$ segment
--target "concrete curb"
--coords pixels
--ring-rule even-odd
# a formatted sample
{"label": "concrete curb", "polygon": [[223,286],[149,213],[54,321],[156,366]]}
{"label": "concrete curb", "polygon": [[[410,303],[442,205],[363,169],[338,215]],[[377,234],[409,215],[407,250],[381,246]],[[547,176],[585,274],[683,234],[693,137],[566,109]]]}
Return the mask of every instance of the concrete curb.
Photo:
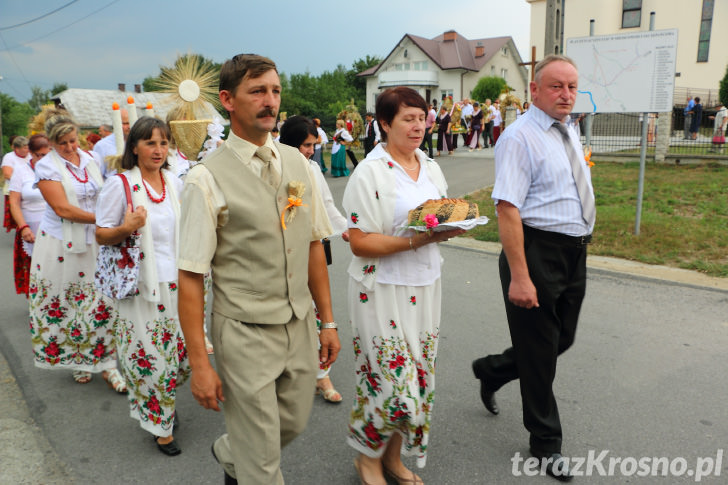
{"label": "concrete curb", "polygon": [[[615,258],[589,255],[587,261],[588,268],[599,271],[627,275],[633,277],[661,281],[667,283],[710,289],[718,291],[728,291],[728,278],[711,277],[698,272],[665,266],[653,265]],[[492,254],[499,254],[501,250],[501,243],[478,241],[471,238],[460,237],[451,240],[444,244]]]}

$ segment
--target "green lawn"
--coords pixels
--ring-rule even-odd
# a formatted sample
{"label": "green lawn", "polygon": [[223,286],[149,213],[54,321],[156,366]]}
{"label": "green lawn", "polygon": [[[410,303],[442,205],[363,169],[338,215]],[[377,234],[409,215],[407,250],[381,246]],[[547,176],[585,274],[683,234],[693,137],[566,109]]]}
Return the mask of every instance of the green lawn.
{"label": "green lawn", "polygon": [[[648,164],[645,175],[643,205],[639,237],[634,235],[639,162],[618,163],[597,162],[592,171],[597,207],[597,219],[590,254],[617,257],[652,264],[664,265],[694,270],[713,276],[728,277],[728,166],[712,163],[684,165]],[[466,197],[478,203],[481,213],[491,219],[492,223],[478,227],[468,233],[470,237],[485,241],[498,241],[497,220],[490,195],[491,189],[487,188]]]}

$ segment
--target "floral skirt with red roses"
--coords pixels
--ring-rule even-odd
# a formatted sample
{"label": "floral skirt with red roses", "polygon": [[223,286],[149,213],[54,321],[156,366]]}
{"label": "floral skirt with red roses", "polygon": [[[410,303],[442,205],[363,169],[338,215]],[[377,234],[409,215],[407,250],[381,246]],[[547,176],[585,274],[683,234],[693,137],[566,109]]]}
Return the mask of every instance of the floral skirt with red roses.
{"label": "floral skirt with red roses", "polygon": [[32,255],[29,286],[30,327],[35,365],[44,368],[60,368],[97,373],[115,368],[114,326],[116,319],[116,310],[94,285],[97,248],[95,244],[87,245],[85,253],[66,253],[62,242],[39,229]]}
{"label": "floral skirt with red roses", "polygon": [[119,317],[116,336],[120,367],[128,388],[128,397],[130,405],[130,416],[139,421],[143,429],[157,436],[172,436],[175,411],[176,392],[178,387],[186,381],[190,373],[188,358],[183,335],[179,323],[177,307],[178,292],[176,282],[159,283],[160,302],[150,302],[139,296],[119,301],[118,305]]}
{"label": "floral skirt with red roses", "polygon": [[356,374],[355,378],[356,390],[355,402],[350,416],[348,442],[357,451],[371,457],[381,457],[393,433],[399,433],[403,439],[402,454],[417,457],[417,467],[425,467],[434,398],[435,378],[435,365],[438,345],[441,308],[441,292],[440,279],[428,286],[408,286],[377,284],[370,290],[351,278],[349,284],[349,308],[352,327]]}

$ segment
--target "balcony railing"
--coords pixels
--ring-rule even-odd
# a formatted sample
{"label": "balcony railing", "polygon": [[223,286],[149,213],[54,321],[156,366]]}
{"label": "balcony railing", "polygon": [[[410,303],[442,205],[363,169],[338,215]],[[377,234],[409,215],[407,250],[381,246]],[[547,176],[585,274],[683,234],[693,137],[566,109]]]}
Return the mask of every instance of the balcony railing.
{"label": "balcony railing", "polygon": [[407,71],[387,71],[378,75],[378,86],[381,88],[404,85],[413,86],[439,86],[438,73],[431,71],[422,71],[411,70]]}

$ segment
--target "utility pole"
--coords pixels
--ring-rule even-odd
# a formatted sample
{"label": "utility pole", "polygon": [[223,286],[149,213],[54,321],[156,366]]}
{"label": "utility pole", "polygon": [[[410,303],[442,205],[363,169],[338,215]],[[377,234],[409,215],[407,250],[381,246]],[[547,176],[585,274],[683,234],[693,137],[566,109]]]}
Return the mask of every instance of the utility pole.
{"label": "utility pole", "polygon": [[563,54],[564,18],[564,14],[565,0],[546,0],[545,32],[544,47],[544,56],[551,54]]}

